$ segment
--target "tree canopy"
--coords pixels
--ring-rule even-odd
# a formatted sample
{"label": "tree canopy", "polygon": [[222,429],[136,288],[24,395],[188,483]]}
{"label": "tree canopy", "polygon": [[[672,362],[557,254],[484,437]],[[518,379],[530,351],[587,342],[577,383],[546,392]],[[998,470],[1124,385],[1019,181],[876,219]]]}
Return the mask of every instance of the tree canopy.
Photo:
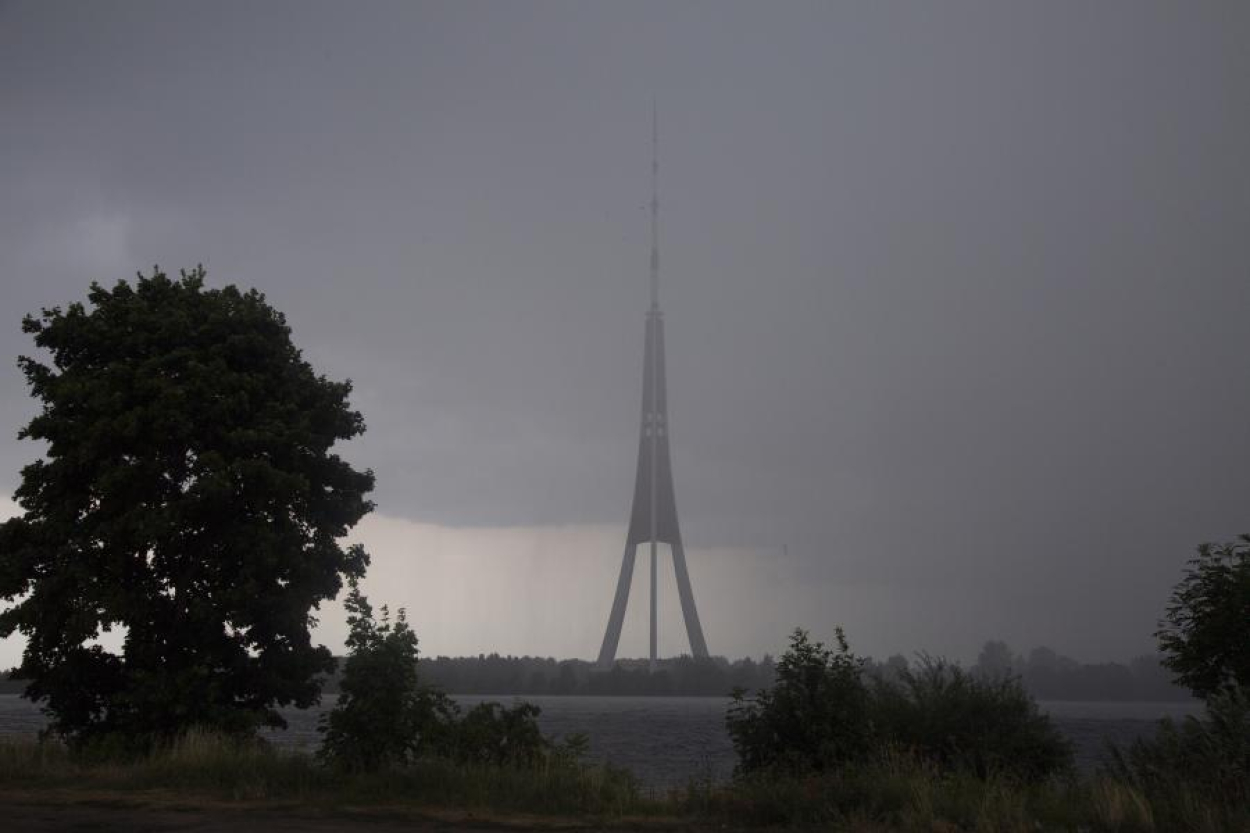
{"label": "tree canopy", "polygon": [[[362,576],[369,558],[360,546],[341,547],[338,540],[369,511],[373,474],[356,470],[329,449],[365,430],[362,417],[348,406],[350,382],[333,382],[315,373],[292,343],[286,320],[256,290],[206,289],[202,267],[172,279],[159,270],[107,289],[93,283],[87,301],[25,317],[22,327],[51,358],[48,364],[26,356],[18,360],[32,394],[43,406],[19,436],[47,444],[44,458],[25,466],[15,498],[25,513],[0,525],[0,597],[14,604],[0,614],[0,636],[20,632],[28,640],[18,674],[27,681],[26,696],[43,704],[55,733],[78,738],[109,731],[143,738],[173,734],[193,724],[241,734],[283,723],[276,706],[310,706],[320,695],[316,675],[332,670],[331,653],[311,643],[312,612],[340,591],[343,577]],[[100,645],[100,634],[120,628],[120,653]]]}
{"label": "tree canopy", "polygon": [[1176,674],[1176,680],[1204,699],[1233,686],[1250,693],[1250,535],[1241,535],[1236,542],[1223,544],[1201,544],[1185,575],[1173,591],[1165,616],[1156,635],[1167,667]]}

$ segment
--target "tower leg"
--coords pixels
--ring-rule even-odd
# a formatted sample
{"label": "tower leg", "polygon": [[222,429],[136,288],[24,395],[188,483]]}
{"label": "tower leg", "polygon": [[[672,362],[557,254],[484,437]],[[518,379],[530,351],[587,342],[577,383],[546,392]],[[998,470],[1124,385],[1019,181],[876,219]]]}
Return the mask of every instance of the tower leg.
{"label": "tower leg", "polygon": [[650,543],[650,646],[649,669],[653,674],[657,669],[658,663],[658,590],[657,543],[653,538]]}
{"label": "tower leg", "polygon": [[707,658],[709,655],[696,608],[682,543],[678,534],[671,543],[674,567],[682,611],[693,656],[697,658]]}
{"label": "tower leg", "polygon": [[598,659],[598,667],[602,670],[610,670],[614,662],[620,638],[633,575],[636,553],[636,542],[627,539],[612,609]]}

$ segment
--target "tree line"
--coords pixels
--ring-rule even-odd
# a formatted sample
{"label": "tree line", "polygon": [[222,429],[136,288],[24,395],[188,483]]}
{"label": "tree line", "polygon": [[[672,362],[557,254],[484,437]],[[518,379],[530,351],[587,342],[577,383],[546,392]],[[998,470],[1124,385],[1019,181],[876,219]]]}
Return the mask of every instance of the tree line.
{"label": "tree line", "polygon": [[1026,654],[1015,654],[1005,642],[994,640],[985,643],[972,670],[986,678],[1019,677],[1029,695],[1041,700],[1097,701],[1104,700],[1179,701],[1193,699],[1190,691],[1174,682],[1174,674],[1165,668],[1159,655],[1149,654],[1138,656],[1127,662],[1082,663],[1046,647],[1036,647]]}
{"label": "tree line", "polygon": [[[425,682],[451,694],[502,696],[583,695],[622,696],[727,696],[736,689],[754,692],[773,686],[776,676],[776,662],[770,654],[757,661],[749,657],[731,661],[721,656],[698,660],[689,656],[658,660],[658,670],[650,672],[647,660],[618,660],[610,671],[600,671],[592,661],[492,654],[460,657],[439,656],[420,660],[420,675]],[[1082,701],[1181,701],[1193,698],[1188,690],[1175,684],[1158,655],[1142,655],[1127,662],[1081,663],[1044,646],[1023,654],[1014,653],[1004,641],[988,640],[968,672],[984,679],[1018,678],[1027,694],[1039,700]],[[864,659],[866,672],[890,681],[925,665],[923,654],[911,659],[897,653],[884,661]],[[326,679],[325,691],[338,691],[337,673]]]}
{"label": "tree line", "polygon": [[[660,660],[657,672],[649,672],[646,660],[620,660],[609,673],[597,670],[593,661],[493,654],[459,657],[442,656],[421,659],[419,672],[423,681],[451,694],[503,696],[586,695],[619,696],[725,696],[738,687],[753,692],[774,685],[776,660],[768,654],[759,660],[744,658],[732,661],[720,656],[701,661],[688,656]],[[1040,700],[1079,701],[1183,701],[1193,698],[1189,691],[1175,683],[1157,655],[1144,654],[1126,662],[1082,663],[1043,646],[1024,653],[1014,653],[1004,641],[988,640],[969,671],[984,678],[1018,677],[1029,695]],[[902,670],[915,669],[920,663],[897,653],[884,661],[866,660],[871,672],[894,680]],[[0,693],[21,693],[25,683],[0,675]],[[324,692],[339,692],[338,670],[325,678]]]}

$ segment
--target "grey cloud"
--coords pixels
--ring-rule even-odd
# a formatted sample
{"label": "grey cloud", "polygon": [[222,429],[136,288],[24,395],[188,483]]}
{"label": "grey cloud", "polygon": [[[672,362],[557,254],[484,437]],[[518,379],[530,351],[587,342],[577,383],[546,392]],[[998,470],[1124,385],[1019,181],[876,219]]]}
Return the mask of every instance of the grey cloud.
{"label": "grey cloud", "polygon": [[[798,576],[892,593],[952,635],[972,630],[955,618],[974,611],[984,634],[1023,634],[1086,657],[1146,650],[1155,617],[1192,544],[1245,529],[1250,285],[1250,50],[1250,11],[1240,4],[1101,3],[1097,4],[586,4],[12,3],[0,7],[0,283],[0,356],[29,349],[16,323],[22,313],[81,297],[88,280],[112,281],[157,262],[170,269],[207,261],[211,280],[258,286],[289,317],[308,356],[330,375],[353,378],[371,431],[346,452],[378,473],[380,507],[393,516],[465,527],[624,522],[632,483],[645,299],[648,112],[653,93],[661,110],[662,261],[678,508],[694,545],[789,549]],[[0,477],[11,487],[34,449],[11,439],[30,409],[15,368],[0,366]]]}

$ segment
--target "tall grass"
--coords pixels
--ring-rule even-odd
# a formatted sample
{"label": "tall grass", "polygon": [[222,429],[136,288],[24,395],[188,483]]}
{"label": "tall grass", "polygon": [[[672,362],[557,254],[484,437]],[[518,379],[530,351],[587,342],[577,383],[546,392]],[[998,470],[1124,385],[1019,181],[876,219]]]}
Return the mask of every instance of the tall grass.
{"label": "tall grass", "polygon": [[1235,688],[1209,696],[1203,717],[1188,716],[1179,724],[1169,719],[1161,720],[1153,738],[1141,738],[1124,749],[1111,746],[1104,768],[1104,777],[1127,786],[1150,807],[1150,816],[1160,829],[1188,829],[1201,831],[1250,830],[1250,695]]}
{"label": "tall grass", "polygon": [[0,738],[0,784],[29,787],[64,787],[116,791],[171,790],[193,795],[240,800],[288,800],[317,804],[392,804],[600,816],[647,812],[656,806],[642,795],[636,780],[625,770],[551,760],[524,767],[461,763],[433,758],[373,773],[350,773],[321,765],[308,753],[277,749],[263,742],[242,741],[195,730],[139,756],[98,748],[70,749],[58,742]]}
{"label": "tall grass", "polygon": [[1243,833],[1250,831],[1250,807],[1228,796],[1192,792],[1148,793],[1128,782],[1102,776],[1092,779],[1064,777],[1033,781],[1000,774],[982,776],[969,769],[951,770],[902,752],[886,751],[876,758],[853,767],[798,776],[764,772],[740,778],[725,786],[697,784],[669,799],[673,811],[697,818],[747,825],[852,831],[974,831],[978,833],[1037,833],[1044,831],[1081,831],[1087,833]]}
{"label": "tall grass", "polygon": [[760,773],[720,785],[704,777],[659,798],[646,795],[628,772],[610,768],[574,765],[558,759],[525,767],[458,763],[435,759],[371,773],[346,773],[320,764],[309,754],[195,732],[143,755],[121,755],[102,749],[71,750],[57,743],[0,738],[0,787],[112,792],[174,791],[180,797],[285,802],[327,807],[404,807],[598,818],[653,817],[696,826],[774,826],[852,831],[972,831],[976,833],[1063,831],[1134,833],[1250,831],[1250,807],[1216,795],[1178,788],[1169,792],[1149,791],[1105,773],[1094,779],[1056,778],[1033,782],[997,775],[982,777],[967,769],[952,771],[904,751],[887,750],[863,764],[803,776]]}

